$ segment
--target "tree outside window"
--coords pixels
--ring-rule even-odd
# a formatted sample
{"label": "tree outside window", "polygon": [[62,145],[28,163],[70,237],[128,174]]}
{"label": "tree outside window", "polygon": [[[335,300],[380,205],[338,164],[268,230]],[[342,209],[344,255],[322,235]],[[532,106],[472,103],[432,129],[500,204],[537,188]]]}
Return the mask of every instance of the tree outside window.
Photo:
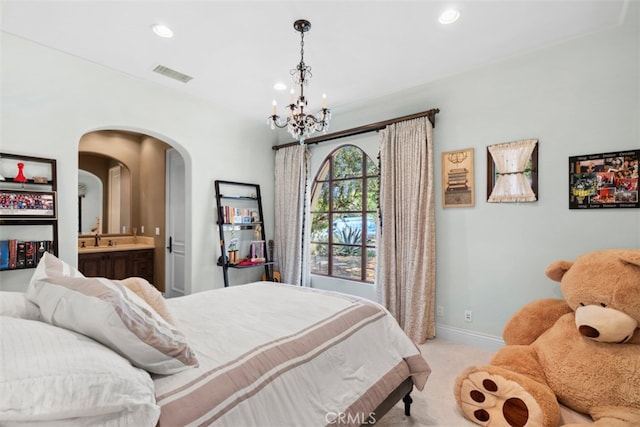
{"label": "tree outside window", "polygon": [[379,187],[379,168],[361,148],[351,145],[345,145],[332,152],[323,162],[313,185],[311,204],[311,272],[315,274],[373,283],[375,274],[377,214]]}

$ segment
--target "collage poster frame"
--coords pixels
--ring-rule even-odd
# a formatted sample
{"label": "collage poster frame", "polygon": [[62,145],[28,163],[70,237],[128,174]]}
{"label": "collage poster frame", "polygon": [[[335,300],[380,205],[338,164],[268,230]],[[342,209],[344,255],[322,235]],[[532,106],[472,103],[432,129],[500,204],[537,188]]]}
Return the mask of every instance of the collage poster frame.
{"label": "collage poster frame", "polygon": [[638,163],[640,159],[640,149],[574,156],[569,157],[569,209],[601,209],[640,208],[640,203],[638,195],[639,188]]}

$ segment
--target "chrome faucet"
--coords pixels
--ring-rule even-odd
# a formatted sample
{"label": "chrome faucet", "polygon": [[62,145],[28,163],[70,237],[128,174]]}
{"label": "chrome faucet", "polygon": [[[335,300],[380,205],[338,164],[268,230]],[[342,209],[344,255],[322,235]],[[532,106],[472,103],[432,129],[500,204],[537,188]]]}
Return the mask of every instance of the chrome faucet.
{"label": "chrome faucet", "polygon": [[99,234],[97,232],[94,236],[94,246],[97,247],[99,246],[99,241],[101,238]]}

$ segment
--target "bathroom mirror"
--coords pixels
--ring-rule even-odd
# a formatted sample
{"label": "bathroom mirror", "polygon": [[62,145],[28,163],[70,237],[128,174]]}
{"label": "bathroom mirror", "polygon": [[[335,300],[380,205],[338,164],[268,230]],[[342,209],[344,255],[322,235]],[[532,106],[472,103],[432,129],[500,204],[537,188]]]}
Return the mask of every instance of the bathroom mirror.
{"label": "bathroom mirror", "polygon": [[80,153],[79,160],[78,183],[78,235],[109,234],[113,235],[122,234],[130,234],[132,221],[131,184],[131,171],[116,159],[102,155]]}

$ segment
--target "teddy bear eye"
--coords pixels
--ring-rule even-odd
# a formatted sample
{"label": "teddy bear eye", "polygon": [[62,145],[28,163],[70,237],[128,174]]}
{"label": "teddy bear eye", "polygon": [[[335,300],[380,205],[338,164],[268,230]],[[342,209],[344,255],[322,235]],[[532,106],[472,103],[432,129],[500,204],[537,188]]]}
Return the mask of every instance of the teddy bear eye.
{"label": "teddy bear eye", "polygon": [[581,302],[580,305],[581,306],[585,306],[585,304]]}
{"label": "teddy bear eye", "polygon": [[605,303],[601,303],[599,304],[603,307],[606,307],[606,304]]}

